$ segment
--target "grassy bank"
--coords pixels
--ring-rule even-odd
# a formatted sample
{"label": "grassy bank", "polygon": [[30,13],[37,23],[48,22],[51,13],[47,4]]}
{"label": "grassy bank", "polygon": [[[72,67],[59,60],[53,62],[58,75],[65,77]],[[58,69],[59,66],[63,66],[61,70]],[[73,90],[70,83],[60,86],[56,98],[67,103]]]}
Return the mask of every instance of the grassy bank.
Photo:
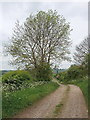
{"label": "grassy bank", "polygon": [[2,108],[3,108],[2,114],[3,118],[11,117],[18,113],[18,112],[26,107],[30,106],[37,101],[48,94],[49,94],[57,88],[58,86],[56,83],[50,82],[49,83],[42,85],[37,86],[33,88],[28,88],[14,92],[8,93],[3,93],[3,101],[2,106],[3,104]]}
{"label": "grassy bank", "polygon": [[83,93],[84,94],[87,105],[88,105],[88,77],[85,77],[81,79],[74,80],[71,82],[69,83],[71,84],[75,84],[75,85],[79,86]]}

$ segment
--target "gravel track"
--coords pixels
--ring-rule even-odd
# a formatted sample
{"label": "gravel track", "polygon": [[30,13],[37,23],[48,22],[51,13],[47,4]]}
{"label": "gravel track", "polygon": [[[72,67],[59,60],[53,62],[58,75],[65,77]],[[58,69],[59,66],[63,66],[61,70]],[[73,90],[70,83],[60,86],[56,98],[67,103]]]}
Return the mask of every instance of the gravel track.
{"label": "gravel track", "polygon": [[60,118],[88,118],[88,112],[85,101],[84,97],[81,90],[80,89],[80,88],[74,85],[68,85],[70,86],[70,90],[68,94],[68,96],[66,102],[61,111],[57,117]]}
{"label": "gravel track", "polygon": [[[15,118],[88,118],[87,106],[86,108],[86,106],[84,97],[79,87],[78,87],[74,85],[60,85],[60,87],[55,91],[49,95],[45,97],[36,103],[32,106],[25,109],[17,115],[13,117]],[[61,103],[63,103],[62,109],[61,107],[59,111],[58,109],[58,113],[55,117],[54,115],[54,112],[56,108],[57,105]],[[69,86],[69,91],[68,89]]]}

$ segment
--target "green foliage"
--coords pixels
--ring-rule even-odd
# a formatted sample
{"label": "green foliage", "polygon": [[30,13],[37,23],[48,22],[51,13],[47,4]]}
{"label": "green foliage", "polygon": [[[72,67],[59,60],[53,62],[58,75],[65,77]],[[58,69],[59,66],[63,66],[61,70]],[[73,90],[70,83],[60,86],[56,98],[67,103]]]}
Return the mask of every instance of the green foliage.
{"label": "green foliage", "polygon": [[89,64],[90,60],[90,53],[88,53],[85,57],[83,62],[82,65],[86,74],[88,73]]}
{"label": "green foliage", "polygon": [[56,79],[57,77],[59,81],[65,83],[66,83],[73,80],[77,79],[78,81],[78,78],[82,78],[87,75],[87,71],[86,70],[83,66],[79,65],[81,66],[72,65],[67,71],[59,73],[56,77]]}
{"label": "green foliage", "polygon": [[2,82],[2,77],[0,75],[0,82]]}
{"label": "green foliage", "polygon": [[67,80],[67,71],[59,73],[56,77],[60,82],[64,82],[64,84]]}
{"label": "green foliage", "polygon": [[81,77],[82,77],[86,74],[84,74],[84,70],[82,66],[79,66],[73,65],[68,69],[67,73],[68,79],[72,79],[70,80],[75,79]]}
{"label": "green foliage", "polygon": [[87,38],[83,40],[80,44],[76,46],[76,50],[73,56],[75,64],[79,65],[83,65],[81,64],[86,65],[88,64],[87,60],[86,60],[89,53],[88,48],[88,42],[90,38],[89,39],[89,35]]}
{"label": "green foliage", "polygon": [[13,92],[7,92],[9,93],[3,92],[2,96],[3,94],[2,98],[3,96],[2,106],[3,110],[2,111],[3,118],[11,117],[16,114],[21,110],[31,105],[43,97],[55,90],[59,85],[57,83],[49,82],[46,84],[40,85],[33,88],[28,88]]}
{"label": "green foliage", "polygon": [[16,66],[21,69],[25,69],[29,70],[33,67],[35,68],[40,64],[44,62],[51,64],[53,64],[50,62],[54,60],[54,59],[58,62],[62,61],[63,60],[70,60],[70,55],[69,57],[70,51],[68,48],[69,48],[71,44],[71,40],[69,38],[70,32],[72,31],[70,27],[70,23],[66,21],[66,20],[62,15],[58,15],[57,11],[49,10],[47,12],[43,11],[38,11],[38,13],[34,14],[30,14],[30,16],[26,18],[26,21],[22,24],[19,23],[19,21],[17,21],[15,28],[12,35],[10,44],[6,44],[4,48],[5,49],[5,53],[10,55],[13,57],[12,61],[10,61],[11,64]]}
{"label": "green foliage", "polygon": [[27,71],[22,70],[19,70],[15,71],[11,71],[3,75],[2,80],[3,78],[3,82],[10,83],[8,82],[13,83],[14,83],[13,79],[16,78],[18,78],[17,81],[22,81],[22,82],[27,80],[31,80],[31,77],[29,72]]}
{"label": "green foliage", "polygon": [[30,73],[28,71],[19,70],[15,71],[11,71],[7,73],[2,76],[2,81],[4,89],[4,91],[6,87],[6,90],[13,91],[11,90],[20,89],[22,88],[20,87],[26,83],[30,83],[32,80]]}
{"label": "green foliage", "polygon": [[42,65],[43,64],[38,65],[36,69],[32,70],[34,71],[33,77],[34,75],[36,77],[36,81],[50,81],[52,78],[52,69],[51,69],[49,64],[45,63]]}
{"label": "green foliage", "polygon": [[2,76],[2,71],[0,69],[0,76]]}

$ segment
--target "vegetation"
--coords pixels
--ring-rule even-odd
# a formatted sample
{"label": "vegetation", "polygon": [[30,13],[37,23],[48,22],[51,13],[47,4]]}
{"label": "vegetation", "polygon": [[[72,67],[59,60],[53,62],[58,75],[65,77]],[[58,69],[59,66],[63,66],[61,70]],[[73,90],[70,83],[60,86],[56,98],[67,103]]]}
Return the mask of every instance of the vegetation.
{"label": "vegetation", "polygon": [[3,110],[2,115],[3,113],[3,118],[10,117],[11,117],[18,113],[19,111],[28,106],[30,106],[41,98],[47,95],[48,94],[49,94],[57,88],[58,86],[57,84],[52,82],[48,82],[47,84],[40,85],[32,88],[28,88],[20,90],[13,92],[3,92],[3,99],[2,103],[3,101],[2,106]]}
{"label": "vegetation", "polygon": [[77,46],[76,47],[76,52],[74,54],[74,62],[77,64],[71,65],[71,67],[69,69],[64,72],[60,73],[57,75],[56,76],[57,79],[61,82],[65,84],[73,84],[78,85],[81,89],[85,97],[87,104],[88,102],[88,76],[87,78],[88,74],[88,60],[90,63],[90,54],[88,52],[88,39],[90,38],[86,37],[88,38],[84,40]]}
{"label": "vegetation", "polygon": [[13,56],[13,60],[14,60],[12,64],[16,65],[16,63],[19,67],[23,68],[30,69],[33,65],[35,69],[36,68],[38,67],[36,66],[44,63],[46,63],[50,64],[51,60],[56,59],[58,60],[63,59],[68,59],[68,56],[65,56],[69,54],[69,53],[68,47],[71,45],[71,41],[69,39],[69,35],[71,30],[68,22],[66,22],[65,18],[62,16],[58,15],[56,11],[49,10],[48,12],[40,11],[35,15],[30,15],[26,20],[23,25],[20,25],[18,21],[16,24],[16,27],[14,31],[14,33],[11,39],[11,44],[7,45],[6,46],[6,52],[11,55]]}
{"label": "vegetation", "polygon": [[[46,68],[42,69],[42,66],[40,66],[40,69],[38,66],[40,73],[38,73],[38,80],[35,79],[31,77],[31,73],[30,72],[32,71],[28,71],[22,70],[12,71],[8,72],[1,77],[3,86],[2,92],[3,92],[2,96],[3,100],[2,104],[3,108],[3,115],[4,119],[6,117],[10,117],[14,115],[24,108],[31,105],[35,102],[39,100],[41,98],[55,90],[55,89],[59,86],[55,83],[50,82],[51,78],[51,76],[49,76],[48,75],[48,72],[51,71],[51,74],[49,72],[49,75],[51,75],[52,73],[51,68],[48,66],[43,66]],[[42,74],[43,76],[45,72],[47,73],[47,76],[44,76],[42,78]],[[44,80],[42,79],[45,78]]]}
{"label": "vegetation", "polygon": [[[78,69],[76,69],[75,72],[78,70],[77,75],[76,73],[77,79],[75,76],[74,78],[76,79],[70,82],[71,83],[78,85],[81,89],[85,97],[87,103],[88,105],[88,76],[87,78],[88,74],[88,62],[90,61],[89,58],[90,60],[90,55],[88,49],[88,41],[90,38],[90,37],[88,37],[82,41],[77,47],[76,45],[76,52],[74,54],[74,62],[78,65]],[[73,77],[73,72],[72,75]]]}
{"label": "vegetation", "polygon": [[63,71],[65,72],[62,72],[58,74],[55,75],[55,76],[58,80],[60,83],[64,83],[68,80],[66,79],[67,77],[67,71]]}
{"label": "vegetation", "polygon": [[[88,96],[88,78],[87,75],[84,75],[83,72],[77,69],[77,68],[75,73],[74,72],[72,72],[72,75],[70,74],[68,75],[68,71],[67,72],[63,72],[61,74],[58,75],[58,79],[60,83],[63,83],[63,84],[73,84],[79,86],[83,93],[85,97],[85,100],[86,100],[87,106],[89,105],[89,109],[90,109],[90,104],[88,104],[90,100],[88,99],[90,97]],[[77,74],[77,70],[79,73]],[[69,72],[71,72],[71,70]],[[81,73],[80,72],[81,72]],[[77,75],[76,74],[77,74]],[[88,100],[89,100],[89,101]]]}
{"label": "vegetation", "polygon": [[75,65],[71,65],[71,66],[67,71],[67,73],[68,79],[73,80],[74,79],[81,78],[87,75],[87,70],[81,65],[79,66]]}
{"label": "vegetation", "polygon": [[[5,48],[5,53],[12,56],[13,58],[11,62],[11,64],[16,66],[16,67],[20,69],[24,69],[28,70],[35,69],[37,79],[38,79],[38,75],[40,79],[45,79],[45,77],[47,74],[45,71],[44,67],[45,65],[46,64],[50,66],[54,60],[58,62],[60,62],[63,60],[70,60],[69,54],[70,54],[69,48],[71,44],[71,41],[69,37],[71,31],[70,27],[70,23],[66,22],[66,20],[63,16],[59,15],[58,14],[56,11],[49,10],[48,12],[40,11],[35,15],[33,15],[31,14],[21,26],[19,23],[19,21],[17,21],[12,38],[10,44],[6,45]],[[40,70],[40,67],[44,73],[45,75],[46,73],[46,75],[39,76]],[[50,75],[48,75],[48,80],[50,80]],[[48,74],[50,73],[49,71]]]}
{"label": "vegetation", "polygon": [[7,91],[14,91],[20,89],[22,89],[22,87],[27,87],[31,84],[32,80],[32,78],[29,72],[28,71],[18,70],[16,71],[11,71],[3,75],[2,78],[3,90],[5,91],[9,90]]}
{"label": "vegetation", "polygon": [[2,119],[2,77],[0,75],[0,119]]}
{"label": "vegetation", "polygon": [[57,113],[61,111],[59,110],[63,107],[63,103],[61,103],[57,105],[56,106],[54,113],[54,117],[55,117],[59,114]]}
{"label": "vegetation", "polygon": [[60,103],[56,105],[54,113],[54,117],[57,117],[60,112],[61,112],[62,108],[62,106],[63,108],[65,103],[66,103],[68,93],[70,89],[70,87],[68,85],[67,88],[64,94],[64,97],[63,97],[61,102]]}
{"label": "vegetation", "polygon": [[39,65],[36,70],[36,77],[38,81],[48,81],[52,80],[52,76],[53,72],[52,74],[52,69],[51,69],[49,64],[45,64],[44,62],[44,65]]}
{"label": "vegetation", "polygon": [[90,38],[88,36],[87,38],[83,40],[80,44],[76,46],[76,50],[73,57],[74,57],[74,60],[75,64],[80,65],[87,66],[88,64],[88,60],[87,60],[89,52],[88,49],[88,41]]}
{"label": "vegetation", "polygon": [[[69,56],[70,52],[69,48],[71,44],[71,41],[69,37],[71,31],[70,26],[70,25],[63,16],[60,15],[55,11],[50,10],[46,12],[42,11],[40,11],[35,15],[30,15],[22,25],[19,24],[19,21],[17,21],[11,41],[8,45],[5,46],[5,52],[7,55],[11,55],[13,58],[11,62],[11,64],[17,66],[18,70],[14,71],[11,71],[7,73],[3,72],[4,73],[6,73],[2,76],[3,92],[3,118],[7,117],[11,117],[18,113],[18,111],[19,111],[26,107],[31,105],[35,102],[39,100],[41,98],[55,90],[58,86],[56,83],[52,83],[51,81],[53,76],[57,78],[58,80],[59,81],[65,84],[71,84],[71,83],[79,86],[85,96],[87,103],[88,101],[88,85],[87,81],[88,61],[88,57],[90,56],[88,52],[88,37],[77,46],[76,47],[76,51],[74,54],[74,59],[75,65],[71,65],[71,67],[67,70],[63,71],[59,73],[58,69],[55,68],[56,74],[52,72],[51,65],[54,63],[58,64],[65,60],[71,61]],[[55,114],[57,114],[59,110],[59,108],[63,106],[63,104],[57,104]],[[1,76],[1,72],[0,70],[0,74]],[[24,69],[22,70],[19,69]]]}
{"label": "vegetation", "polygon": [[67,83],[73,80],[76,80],[77,78],[77,80],[86,76],[87,76],[87,70],[81,65],[79,66],[75,65],[71,65],[71,67],[65,71],[60,73],[56,75],[56,77],[60,82]]}
{"label": "vegetation", "polygon": [[85,97],[86,102],[88,105],[88,79],[87,75],[88,77],[87,70],[82,66],[72,65],[67,71],[59,73],[60,74],[56,75],[56,77],[60,83],[69,84],[74,84],[80,87]]}
{"label": "vegetation", "polygon": [[2,77],[0,75],[0,83],[2,81]]}

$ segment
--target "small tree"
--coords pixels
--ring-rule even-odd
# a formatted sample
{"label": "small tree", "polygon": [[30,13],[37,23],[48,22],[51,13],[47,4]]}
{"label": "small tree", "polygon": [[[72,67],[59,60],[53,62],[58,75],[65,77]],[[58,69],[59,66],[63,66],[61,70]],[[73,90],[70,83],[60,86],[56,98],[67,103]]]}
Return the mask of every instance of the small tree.
{"label": "small tree", "polygon": [[88,54],[88,41],[89,37],[88,37],[82,41],[77,47],[76,45],[76,53],[75,51],[73,58],[74,56],[74,62],[78,65],[83,65],[88,64],[87,60]]}
{"label": "small tree", "polygon": [[44,63],[42,67],[42,65],[38,65],[37,69],[35,69],[36,71],[36,79],[39,81],[50,81],[52,78],[52,69],[51,69],[49,64],[48,63]]}

